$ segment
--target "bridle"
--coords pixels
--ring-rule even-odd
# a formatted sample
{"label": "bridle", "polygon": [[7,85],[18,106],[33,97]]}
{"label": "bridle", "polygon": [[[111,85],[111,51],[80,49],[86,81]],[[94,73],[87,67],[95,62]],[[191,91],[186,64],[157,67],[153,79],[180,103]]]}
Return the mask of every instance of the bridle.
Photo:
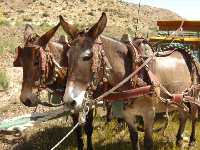
{"label": "bridle", "polygon": [[[92,62],[92,70],[93,74],[91,82],[88,85],[83,104],[83,108],[86,106],[93,106],[97,105],[98,101],[94,100],[93,94],[98,87],[104,88],[103,89],[104,92],[108,90],[108,84],[109,86],[108,79],[112,78],[111,77],[111,73],[110,72],[112,68],[110,63],[108,59],[105,54],[105,52],[103,48],[103,43],[102,43],[99,38],[98,41],[95,42],[92,49],[93,53]],[[138,51],[132,42],[131,42],[129,46],[131,46],[131,49],[133,49],[132,54],[131,54],[134,59],[134,63],[133,64],[141,65],[143,59],[138,52]],[[136,69],[138,68],[134,68],[134,70]],[[130,79],[130,83],[132,82]],[[109,95],[108,93],[107,95]]]}
{"label": "bridle", "polygon": [[[37,90],[36,94],[37,98],[38,99],[37,104],[40,104],[44,106],[53,107],[57,107],[63,105],[63,103],[59,104],[56,104],[56,105],[49,102],[42,102],[40,99],[40,93],[43,89],[47,89],[50,94],[56,95],[61,101],[64,94],[64,89],[52,89],[48,87],[56,82],[56,81],[60,76],[61,75],[65,77],[66,77],[67,73],[67,71],[59,65],[59,63],[54,59],[53,54],[49,51],[46,50],[42,47],[34,44],[30,44],[26,46],[28,47],[35,48],[39,54],[39,71],[38,69],[39,73],[40,71],[38,80],[34,82],[34,86]],[[52,76],[49,76],[50,75]]]}
{"label": "bridle", "polygon": [[93,102],[94,102],[93,99],[94,94],[97,89],[97,88],[101,87],[104,88],[107,83],[108,85],[108,79],[110,76],[110,71],[112,67],[111,66],[107,58],[103,49],[103,44],[100,39],[97,39],[91,49],[93,53],[92,60],[92,64],[91,68],[92,72],[92,78],[90,82],[88,83],[87,88],[83,102],[82,106],[83,110],[87,110],[92,107],[95,106]]}

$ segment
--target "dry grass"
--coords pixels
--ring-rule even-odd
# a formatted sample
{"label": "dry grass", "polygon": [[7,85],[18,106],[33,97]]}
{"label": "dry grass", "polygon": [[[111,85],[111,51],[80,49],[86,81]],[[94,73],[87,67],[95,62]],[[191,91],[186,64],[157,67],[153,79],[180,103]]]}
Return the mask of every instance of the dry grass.
{"label": "dry grass", "polygon": [[[24,149],[35,150],[45,150],[49,149],[55,145],[71,128],[71,126],[65,122],[65,117],[57,120],[52,121],[35,126],[37,127],[26,129],[26,140],[23,144],[19,144],[18,147],[20,150]],[[128,130],[126,126],[119,129],[115,120],[108,124],[105,124],[104,118],[97,116],[94,121],[93,144],[95,150],[126,150],[131,149],[131,144],[130,142]],[[166,131],[167,138],[162,136],[161,133],[156,133],[153,135],[155,150],[179,150],[180,148],[175,146],[175,139],[176,133],[178,129],[178,124],[175,118],[170,123],[170,124]],[[58,148],[58,150],[75,150],[76,148],[75,136],[73,134],[61,144]],[[200,136],[199,132],[200,126],[198,123],[197,130],[197,145],[193,149],[197,150],[200,145]],[[189,137],[190,131],[191,122],[188,122],[186,128],[185,133],[184,131],[185,136]],[[140,133],[140,144],[143,148],[143,133]],[[187,142],[184,145],[183,149],[188,149]],[[86,145],[86,136],[84,133],[84,145]]]}
{"label": "dry grass", "polygon": [[0,72],[0,90],[4,90],[8,88],[9,83],[8,78],[5,72],[1,71]]}

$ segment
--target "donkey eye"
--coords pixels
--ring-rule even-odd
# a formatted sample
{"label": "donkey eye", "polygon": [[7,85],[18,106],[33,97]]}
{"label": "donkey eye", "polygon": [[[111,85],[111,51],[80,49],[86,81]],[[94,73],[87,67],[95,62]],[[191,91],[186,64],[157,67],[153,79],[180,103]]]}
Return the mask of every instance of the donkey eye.
{"label": "donkey eye", "polygon": [[89,50],[84,51],[81,55],[81,58],[83,58],[83,61],[87,61],[91,59],[93,56],[93,52],[92,51],[88,49]]}

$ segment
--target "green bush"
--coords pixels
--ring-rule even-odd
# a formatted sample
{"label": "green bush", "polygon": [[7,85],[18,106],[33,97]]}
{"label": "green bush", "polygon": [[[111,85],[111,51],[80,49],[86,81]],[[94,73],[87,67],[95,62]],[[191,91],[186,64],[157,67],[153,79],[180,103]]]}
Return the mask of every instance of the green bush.
{"label": "green bush", "polygon": [[1,11],[1,8],[0,10],[0,26],[8,26],[9,24],[9,22],[6,18]]}
{"label": "green bush", "polygon": [[10,52],[15,53],[15,49],[17,44],[17,39],[13,37],[11,38],[13,39],[4,39],[0,41],[0,55],[1,55],[7,50]]}
{"label": "green bush", "polygon": [[0,17],[0,26],[6,26],[10,25],[8,20],[5,19]]}
{"label": "green bush", "polygon": [[5,72],[1,71],[0,72],[0,90],[3,90],[8,88],[9,84],[8,77],[7,77]]}

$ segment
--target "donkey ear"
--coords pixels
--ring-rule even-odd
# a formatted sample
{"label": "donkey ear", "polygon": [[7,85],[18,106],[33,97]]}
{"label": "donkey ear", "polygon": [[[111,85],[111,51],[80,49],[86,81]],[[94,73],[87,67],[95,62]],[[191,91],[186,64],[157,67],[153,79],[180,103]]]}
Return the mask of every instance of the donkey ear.
{"label": "donkey ear", "polygon": [[77,28],[70,24],[64,21],[63,17],[60,15],[59,14],[60,22],[60,23],[66,33],[69,34],[72,39],[75,39],[79,31]]}
{"label": "donkey ear", "polygon": [[21,67],[22,66],[21,61],[21,56],[22,48],[19,46],[18,46],[15,51],[16,51],[16,54],[15,59],[13,63],[13,66],[16,67]]}
{"label": "donkey ear", "polygon": [[95,39],[103,32],[106,26],[107,22],[107,18],[106,13],[103,12],[102,15],[97,23],[95,25],[94,24],[92,28],[90,28],[87,34],[91,37]]}
{"label": "donkey ear", "polygon": [[38,40],[38,44],[41,46],[46,46],[47,44],[54,35],[60,25],[60,24],[59,22],[56,26],[51,29],[41,36]]}
{"label": "donkey ear", "polygon": [[28,39],[33,33],[33,28],[30,24],[26,24],[24,32],[24,40],[25,44]]}

